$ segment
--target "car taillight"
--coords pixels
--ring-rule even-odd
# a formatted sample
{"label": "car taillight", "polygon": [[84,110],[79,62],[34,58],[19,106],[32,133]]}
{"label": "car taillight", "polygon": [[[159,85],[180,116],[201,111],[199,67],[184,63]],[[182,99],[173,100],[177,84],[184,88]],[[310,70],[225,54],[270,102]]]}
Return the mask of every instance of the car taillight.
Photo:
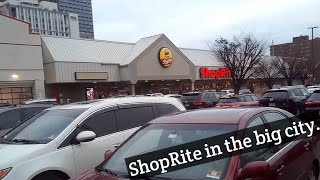
{"label": "car taillight", "polygon": [[200,105],[204,104],[204,101],[202,100],[194,100],[193,103],[195,105]]}
{"label": "car taillight", "polygon": [[240,107],[240,104],[233,104],[235,105],[230,106],[234,108],[235,107]]}
{"label": "car taillight", "polygon": [[305,104],[309,105],[320,104],[320,101],[309,101],[305,102]]}

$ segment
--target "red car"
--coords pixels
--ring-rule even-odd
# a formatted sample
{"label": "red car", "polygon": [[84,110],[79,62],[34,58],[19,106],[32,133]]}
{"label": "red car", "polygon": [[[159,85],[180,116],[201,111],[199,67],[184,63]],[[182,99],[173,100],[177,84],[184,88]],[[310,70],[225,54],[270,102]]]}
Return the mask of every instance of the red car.
{"label": "red car", "polygon": [[310,119],[319,118],[320,112],[320,90],[315,90],[313,94],[311,94],[311,96],[305,103],[304,115],[308,115],[306,116]]}
{"label": "red car", "polygon": [[[261,107],[257,108],[241,108],[219,109],[207,109],[195,111],[191,111],[168,116],[164,116],[152,121],[144,126],[128,139],[117,149],[113,152],[109,151],[105,154],[106,160],[94,169],[81,175],[77,180],[105,180],[128,179],[126,164],[124,159],[132,156],[202,139],[259,125],[293,116],[292,114],[280,109],[268,107]],[[297,140],[286,144],[234,156],[219,160],[158,175],[146,179],[174,179],[178,180],[185,179],[206,179],[243,180],[247,179],[262,180],[291,180],[318,179],[319,175],[319,155],[320,151],[315,148],[319,145],[318,136],[310,138]],[[211,172],[218,172],[213,175],[209,176]],[[163,142],[170,142],[169,144]]]}
{"label": "red car", "polygon": [[215,107],[222,108],[238,107],[245,106],[259,106],[259,99],[256,95],[252,94],[246,94],[242,95],[238,95],[229,97],[230,96],[222,97],[220,98],[218,103],[217,103]]}

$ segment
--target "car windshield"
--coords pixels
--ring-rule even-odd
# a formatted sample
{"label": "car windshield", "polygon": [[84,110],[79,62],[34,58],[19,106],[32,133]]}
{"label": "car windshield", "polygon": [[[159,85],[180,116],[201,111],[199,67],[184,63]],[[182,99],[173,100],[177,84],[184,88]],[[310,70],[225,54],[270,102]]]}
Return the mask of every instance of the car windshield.
{"label": "car windshield", "polygon": [[[140,130],[128,141],[123,146],[118,149],[104,166],[103,168],[115,172],[120,175],[127,176],[127,169],[125,161],[125,158],[131,157],[136,155],[140,155],[145,153],[159,150],[186,143],[211,137],[230,132],[235,131],[238,125],[212,124],[151,124]],[[223,159],[203,164],[159,175],[156,177],[164,177],[168,178],[173,177],[179,179],[211,179],[206,177],[209,170],[214,169],[221,172],[226,172],[230,158]],[[223,179],[222,175],[220,178]]]}
{"label": "car windshield", "polygon": [[11,141],[16,140],[24,140],[41,143],[45,144],[48,143],[54,139],[74,120],[82,113],[87,109],[55,109],[53,110],[45,110],[38,114],[34,116],[27,121],[18,126],[10,132],[5,136],[4,135],[4,140],[7,140]]}
{"label": "car windshield", "polygon": [[266,92],[263,96],[263,98],[267,98],[280,99],[287,99],[288,97],[288,93],[285,91],[269,91],[271,92]]}
{"label": "car windshield", "polygon": [[234,97],[232,98],[220,98],[219,103],[233,103],[238,102],[238,98]]}

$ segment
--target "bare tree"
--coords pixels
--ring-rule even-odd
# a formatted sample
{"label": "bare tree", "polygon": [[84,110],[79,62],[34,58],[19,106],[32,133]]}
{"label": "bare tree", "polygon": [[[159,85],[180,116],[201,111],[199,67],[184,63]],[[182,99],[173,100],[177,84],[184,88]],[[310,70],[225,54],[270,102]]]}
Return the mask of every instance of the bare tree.
{"label": "bare tree", "polygon": [[281,77],[281,74],[280,74],[276,57],[265,57],[264,59],[260,61],[257,65],[256,77],[261,78],[266,80],[266,84],[268,88],[272,89],[272,88],[275,83],[277,79]]}
{"label": "bare tree", "polygon": [[284,57],[277,57],[277,66],[279,69],[279,73],[286,79],[287,83],[288,86],[292,85],[293,80],[299,78],[305,69],[304,63],[305,65],[306,61],[300,58]]}
{"label": "bare tree", "polygon": [[266,41],[255,36],[251,33],[243,33],[234,36],[230,39],[224,38],[219,38],[213,42],[209,42],[208,45],[212,52],[215,57],[225,66],[231,71],[231,76],[234,88],[235,93],[238,94],[241,87],[247,80],[254,75],[256,70],[254,67],[259,63],[266,51],[268,47]]}
{"label": "bare tree", "polygon": [[299,63],[300,64],[299,67],[299,72],[297,78],[304,84],[305,84],[305,80],[307,80],[312,73],[309,73],[314,71],[310,71],[310,68],[308,68],[308,60],[305,60],[301,59]]}

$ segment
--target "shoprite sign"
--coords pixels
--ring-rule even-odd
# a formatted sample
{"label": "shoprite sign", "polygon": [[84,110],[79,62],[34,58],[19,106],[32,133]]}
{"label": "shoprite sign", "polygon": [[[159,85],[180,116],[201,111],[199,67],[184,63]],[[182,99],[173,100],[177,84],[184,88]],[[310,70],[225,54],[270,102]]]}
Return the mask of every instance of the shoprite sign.
{"label": "shoprite sign", "polygon": [[166,68],[171,66],[171,65],[173,61],[173,57],[172,53],[170,49],[166,47],[164,47],[160,49],[159,54],[159,60],[161,65]]}
{"label": "shoprite sign", "polygon": [[200,78],[214,79],[229,78],[231,77],[231,71],[229,69],[224,67],[225,68],[220,68],[216,70],[212,70],[208,68],[200,68]]}

